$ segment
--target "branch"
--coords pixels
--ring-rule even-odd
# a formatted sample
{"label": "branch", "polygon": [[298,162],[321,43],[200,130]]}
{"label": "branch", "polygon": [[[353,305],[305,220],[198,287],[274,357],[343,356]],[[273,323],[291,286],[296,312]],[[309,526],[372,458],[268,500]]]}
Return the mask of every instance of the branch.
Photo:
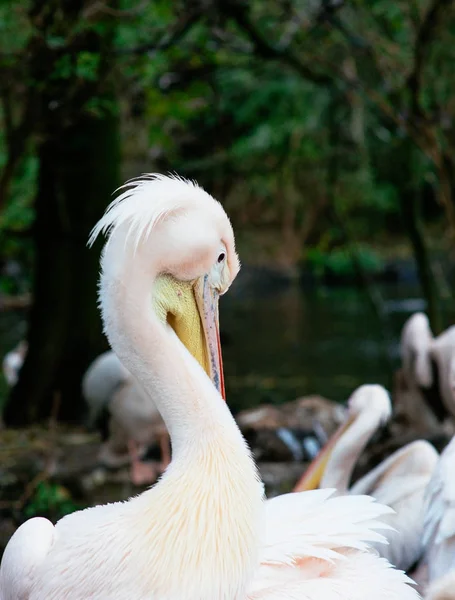
{"label": "branch", "polygon": [[433,0],[418,30],[414,51],[413,68],[411,73],[407,81],[407,87],[411,94],[411,102],[412,112],[416,117],[423,116],[419,101],[425,57],[428,47],[434,38],[443,12],[453,4],[453,0]]}
{"label": "branch", "polygon": [[101,1],[96,1],[92,4],[89,4],[86,9],[82,13],[82,19],[92,19],[96,18],[101,14],[106,14],[118,18],[134,18],[141,14],[141,12],[148,6],[148,1],[145,0],[133,8],[126,10],[117,9],[109,6]]}
{"label": "branch", "polygon": [[264,59],[279,60],[291,67],[305,79],[319,85],[330,87],[333,85],[334,79],[326,74],[314,71],[302,62],[294,55],[290,53],[289,48],[278,48],[267,41],[255,28],[249,17],[247,6],[235,1],[228,1],[224,4],[225,10],[225,14],[233,19],[241,30],[245,32],[254,45],[255,52]]}
{"label": "branch", "polygon": [[3,107],[3,117],[5,132],[5,136],[8,149],[10,149],[11,145],[11,141],[14,127],[13,124],[12,108],[11,97],[11,92],[10,88],[5,86],[1,90],[1,96]]}
{"label": "branch", "polygon": [[202,17],[202,13],[198,11],[188,14],[177,23],[173,31],[169,34],[164,35],[160,41],[141,45],[136,47],[116,50],[116,54],[121,55],[139,55],[168,49],[183,38],[200,19]]}
{"label": "branch", "polygon": [[34,232],[33,226],[23,229],[6,228],[2,228],[1,231],[2,235],[6,237],[17,238],[31,238]]}

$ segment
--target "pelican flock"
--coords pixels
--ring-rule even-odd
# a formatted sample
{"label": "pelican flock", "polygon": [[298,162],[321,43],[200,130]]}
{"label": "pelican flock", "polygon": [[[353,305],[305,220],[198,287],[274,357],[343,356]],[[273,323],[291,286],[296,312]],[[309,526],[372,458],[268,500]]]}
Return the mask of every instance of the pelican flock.
{"label": "pelican flock", "polygon": [[408,571],[420,558],[422,554],[423,516],[424,501],[427,487],[440,456],[431,444],[423,440],[419,440],[406,445],[394,453],[349,488],[349,484],[356,464],[366,445],[378,428],[389,420],[392,412],[391,402],[387,392],[381,385],[363,385],[356,390],[348,400],[348,412],[346,420],[335,433],[304,474],[295,487],[294,491],[310,490],[316,487],[327,488],[336,488],[339,494],[369,494],[395,511],[382,519],[394,528],[385,533],[389,545],[374,544],[378,551],[393,564],[399,568]]}
{"label": "pelican flock", "polygon": [[149,175],[127,186],[92,231],[91,244],[102,232],[108,236],[101,260],[100,304],[105,331],[114,352],[156,404],[172,439],[172,461],[156,485],[126,502],[97,506],[65,516],[55,526],[46,519],[34,518],[25,522],[13,535],[5,551],[0,568],[0,600],[246,600],[411,600],[419,597],[409,578],[372,550],[370,545],[383,539],[380,532],[389,527],[381,520],[391,514],[391,509],[364,495],[335,496],[334,491],[325,489],[282,495],[267,501],[254,460],[224,400],[224,385],[218,323],[218,297],[226,292],[240,269],[231,224],[221,205],[195,184],[176,177]]}

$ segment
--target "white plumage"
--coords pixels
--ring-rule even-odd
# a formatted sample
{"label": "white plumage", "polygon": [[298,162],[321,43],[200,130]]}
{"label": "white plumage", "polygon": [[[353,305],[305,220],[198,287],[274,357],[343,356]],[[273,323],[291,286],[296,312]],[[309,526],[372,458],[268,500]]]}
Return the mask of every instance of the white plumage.
{"label": "white plumage", "polygon": [[389,542],[387,546],[373,544],[381,554],[400,569],[409,570],[420,557],[422,552],[421,540],[423,531],[422,512],[426,487],[438,460],[438,453],[428,442],[421,440],[409,444],[394,453],[348,489],[355,465],[368,442],[377,429],[390,418],[392,408],[388,392],[381,385],[362,385],[352,394],[348,401],[348,414],[345,422],[309,468],[295,488],[297,490],[305,490],[313,472],[323,460],[327,460],[319,486],[323,488],[336,488],[341,494],[370,494],[380,502],[392,507],[395,512],[382,519],[393,528],[384,534]]}
{"label": "white plumage", "polygon": [[[403,370],[407,384],[419,402],[423,395],[429,395],[427,402],[441,421],[446,412],[455,417],[455,326],[451,326],[435,338],[432,333],[428,318],[424,313],[414,313],[406,322],[403,328],[401,339],[401,353]],[[419,405],[419,410],[426,410]]]}
{"label": "white plumage", "polygon": [[428,569],[428,579],[430,583],[437,581],[450,571],[455,569],[455,438],[453,438],[443,451],[427,488],[424,526],[423,545],[425,549],[425,559]]}
{"label": "white plumage", "polygon": [[425,594],[425,600],[455,600],[455,570],[451,570],[443,576],[432,583],[428,587]]}
{"label": "white plumage", "polygon": [[158,441],[161,449],[163,463],[161,469],[162,471],[170,461],[169,439],[166,428],[157,407],[150,395],[143,389],[130,372],[126,369],[113,351],[107,351],[95,359],[85,373],[82,383],[82,391],[90,410],[89,420],[93,426],[104,409],[110,414],[108,422],[108,438],[103,445],[100,452],[100,461],[109,466],[119,466],[131,461],[131,478],[134,483],[139,485],[155,482],[158,470],[150,464],[142,463],[140,458],[149,446]]}
{"label": "white plumage", "polygon": [[101,412],[110,401],[113,396],[120,386],[133,380],[131,373],[126,369],[113,351],[106,351],[95,359],[90,365],[84,375],[82,382],[82,392],[90,410],[89,420],[91,425],[93,425]]}
{"label": "white plumage", "polygon": [[400,347],[402,364],[408,385],[413,387],[417,386],[425,388],[429,388],[433,382],[432,368],[429,353],[430,348],[433,341],[433,335],[430,326],[428,317],[423,313],[419,312],[413,314],[406,322],[402,331]]}
{"label": "white plumage", "polygon": [[438,371],[439,389],[439,393],[443,404],[450,415],[455,418],[455,326],[451,326],[434,339],[431,344],[429,353],[431,358],[435,363]]}
{"label": "white plumage", "polygon": [[[119,359],[156,401],[174,443],[172,462],[156,486],[127,502],[98,506],[65,517],[55,525],[34,518],[20,527],[7,546],[0,570],[0,600],[251,600],[261,598],[265,600],[343,600],[409,600],[419,598],[406,576],[369,551],[368,541],[379,541],[380,517],[391,512],[368,497],[332,498],[329,490],[283,496],[264,503],[263,490],[253,458],[218,388],[223,392],[217,323],[217,295],[226,291],[239,270],[232,229],[223,208],[199,187],[179,179],[151,175],[123,194],[97,226],[94,236],[102,230],[111,232],[103,254],[100,296],[106,334]],[[195,338],[205,339],[206,351],[200,352]],[[181,339],[194,348],[192,355]],[[175,322],[175,330],[170,326],[170,314]],[[184,328],[190,322],[190,336]]]}
{"label": "white plumage", "polygon": [[28,350],[28,345],[26,341],[22,339],[15,348],[7,353],[4,357],[2,363],[2,370],[8,386],[13,387],[17,382],[19,377],[19,373],[25,359],[26,354]]}

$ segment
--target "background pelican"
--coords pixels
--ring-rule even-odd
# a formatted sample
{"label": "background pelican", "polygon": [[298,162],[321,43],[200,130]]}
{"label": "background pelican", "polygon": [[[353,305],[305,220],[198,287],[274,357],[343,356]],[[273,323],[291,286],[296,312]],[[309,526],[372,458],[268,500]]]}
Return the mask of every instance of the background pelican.
{"label": "background pelican", "polygon": [[433,336],[427,315],[421,312],[417,312],[410,316],[403,327],[401,336],[400,349],[403,369],[407,382],[410,386],[428,388],[431,386],[433,378],[431,361],[429,354],[429,350],[433,340]]}
{"label": "background pelican", "polygon": [[15,348],[14,348],[5,355],[2,362],[2,370],[7,383],[11,388],[18,382],[19,373],[25,359],[28,349],[28,342],[22,339]]}
{"label": "background pelican", "polygon": [[431,424],[432,419],[428,413],[429,409],[441,423],[448,414],[455,418],[455,326],[451,326],[435,338],[432,333],[427,315],[419,312],[412,315],[406,322],[402,330],[401,343],[401,351],[403,374],[407,385],[414,394],[412,411],[418,406],[418,410],[421,410],[421,398],[425,400],[426,406],[424,420]]}
{"label": "background pelican", "polygon": [[381,385],[365,385],[358,388],[349,399],[347,419],[313,462],[296,486],[294,492],[313,488],[318,486],[322,488],[334,487],[342,494],[370,494],[383,503],[392,507],[397,512],[388,516],[385,521],[397,530],[386,532],[389,546],[376,546],[382,556],[386,557],[391,563],[404,570],[409,570],[421,556],[421,539],[423,531],[422,512],[425,490],[438,459],[438,454],[430,443],[420,440],[409,444],[394,453],[379,465],[349,488],[353,470],[360,456],[374,432],[391,417],[391,402],[387,392]]}
{"label": "background pelican", "polygon": [[263,490],[253,458],[225,402],[218,325],[218,296],[228,289],[239,269],[231,225],[221,205],[196,185],[176,178],[153,176],[138,181],[119,196],[94,230],[91,240],[105,230],[110,236],[103,252],[100,297],[105,331],[120,360],[154,398],[171,435],[173,459],[157,485],[127,502],[95,507],[66,516],[54,526],[47,520],[34,518],[21,525],[8,544],[0,569],[0,595],[3,600],[86,600],[91,597],[106,600],[193,600],[364,599],[410,600],[418,597],[405,575],[369,551],[368,541],[378,541],[381,537],[375,530],[385,526],[377,519],[391,510],[366,497],[333,497],[330,490],[285,495],[264,503]]}
{"label": "background pelican", "polygon": [[402,369],[397,372],[394,391],[395,410],[397,415],[401,415],[411,422],[414,429],[427,433],[432,430],[439,431],[441,422],[446,415],[446,410],[442,403],[439,391],[437,367],[431,356],[430,351],[434,340],[433,335],[427,315],[420,311],[411,315],[405,323],[402,330],[400,346]]}
{"label": "background pelican", "polygon": [[161,472],[170,463],[169,435],[156,405],[131,374],[123,365],[114,352],[108,351],[96,358],[87,370],[82,383],[83,394],[90,408],[89,420],[91,425],[101,421],[103,438],[106,440],[100,452],[101,461],[110,466],[118,466],[131,460],[131,480],[138,485],[155,482],[158,470],[150,464],[141,461],[140,457],[152,443],[158,440],[162,456]]}
{"label": "background pelican", "polygon": [[435,382],[440,399],[445,410],[444,416],[448,413],[453,419],[455,416],[455,326],[451,326],[434,339],[431,344],[429,352],[430,357],[434,364],[437,375],[437,379]]}
{"label": "background pelican", "polygon": [[450,442],[442,452],[427,489],[423,539],[424,553],[423,561],[426,565],[429,588],[427,594],[431,599],[455,598],[455,460],[455,437]]}

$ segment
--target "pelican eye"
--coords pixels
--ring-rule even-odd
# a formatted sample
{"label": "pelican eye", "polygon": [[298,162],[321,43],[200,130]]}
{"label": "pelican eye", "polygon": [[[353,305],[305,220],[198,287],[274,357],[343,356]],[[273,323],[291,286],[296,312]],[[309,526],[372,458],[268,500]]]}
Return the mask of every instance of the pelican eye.
{"label": "pelican eye", "polygon": [[218,257],[217,262],[220,263],[225,259],[225,253],[223,252],[221,252]]}

